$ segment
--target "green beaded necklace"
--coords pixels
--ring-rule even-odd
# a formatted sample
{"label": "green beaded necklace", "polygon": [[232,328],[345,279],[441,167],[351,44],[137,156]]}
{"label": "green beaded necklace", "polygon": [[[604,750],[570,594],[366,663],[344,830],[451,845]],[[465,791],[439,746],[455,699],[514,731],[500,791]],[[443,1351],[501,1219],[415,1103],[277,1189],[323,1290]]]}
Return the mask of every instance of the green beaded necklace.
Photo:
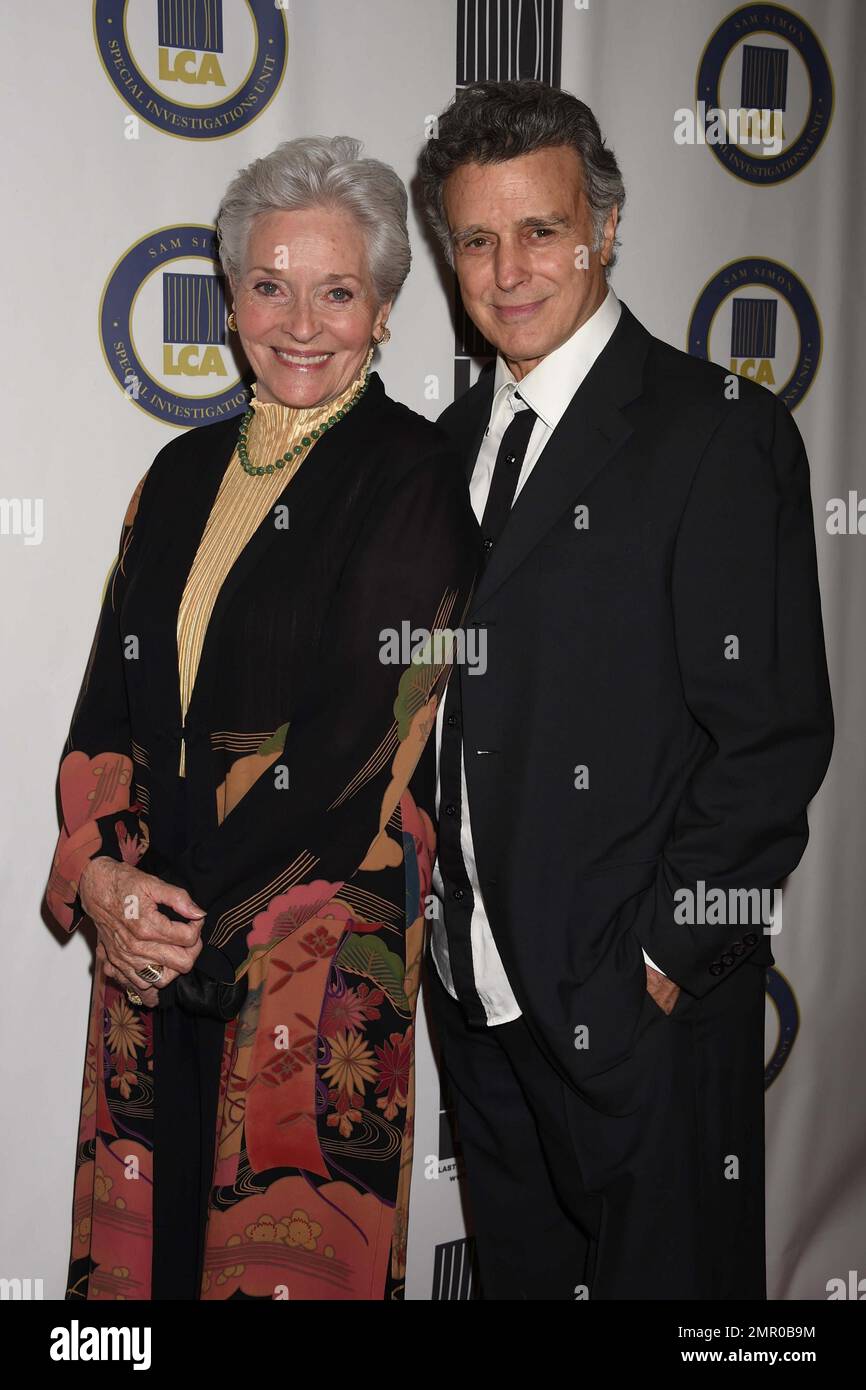
{"label": "green beaded necklace", "polygon": [[285,468],[288,463],[296,463],[315,440],[341,420],[358,402],[366,391],[368,384],[367,377],[369,369],[365,369],[363,381],[346,404],[318,426],[311,430],[309,435],[304,435],[300,442],[271,464],[260,466],[253,465],[250,461],[247,448],[247,435],[255,412],[251,404],[241,419],[237,448],[238,458],[243,468],[249,475],[256,476],[268,475]]}

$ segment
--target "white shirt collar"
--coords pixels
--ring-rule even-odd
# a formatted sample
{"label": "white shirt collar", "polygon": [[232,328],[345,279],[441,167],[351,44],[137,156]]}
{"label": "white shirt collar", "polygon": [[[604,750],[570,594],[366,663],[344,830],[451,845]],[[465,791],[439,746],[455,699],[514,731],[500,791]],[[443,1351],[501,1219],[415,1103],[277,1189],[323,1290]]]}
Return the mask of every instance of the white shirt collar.
{"label": "white shirt collar", "polygon": [[505,395],[512,395],[515,384],[521,396],[551,431],[556,427],[575,393],[612,335],[620,316],[622,306],[610,287],[605,299],[595,312],[567,339],[549,354],[518,383],[502,355],[497,355],[491,418]]}

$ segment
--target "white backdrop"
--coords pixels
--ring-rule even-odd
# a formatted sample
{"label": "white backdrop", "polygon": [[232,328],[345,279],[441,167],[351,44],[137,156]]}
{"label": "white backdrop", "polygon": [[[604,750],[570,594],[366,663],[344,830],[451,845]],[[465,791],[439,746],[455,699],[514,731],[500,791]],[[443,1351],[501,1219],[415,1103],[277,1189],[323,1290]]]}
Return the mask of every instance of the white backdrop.
{"label": "white backdrop", "polygon": [[[159,283],[163,271],[213,275],[205,241],[188,229],[209,227],[233,172],[283,139],[304,133],[353,134],[409,181],[428,118],[449,102],[458,79],[536,74],[578,93],[595,111],[625,174],[627,197],[615,290],[653,333],[710,354],[786,393],[808,446],[837,737],[832,767],[810,813],[811,844],[785,891],[783,932],[775,939],[767,1033],[768,1272],[771,1298],[828,1298],[828,1281],[866,1278],[866,1177],[861,1025],[866,955],[861,923],[866,884],[863,711],[866,706],[864,535],[827,533],[827,502],[862,490],[864,289],[853,249],[864,237],[862,68],[866,52],[866,6],[856,0],[800,0],[795,12],[765,3],[738,10],[723,0],[295,0],[194,0],[180,16],[158,0],[100,0],[94,5],[48,0],[40,6],[5,5],[0,21],[6,65],[1,114],[6,135],[3,372],[10,391],[0,477],[4,742],[0,903],[3,932],[2,1092],[5,1136],[0,1193],[0,1277],[43,1278],[46,1297],[63,1297],[92,949],[83,935],[62,944],[39,908],[57,830],[53,785],[128,496],[171,430],[190,425],[172,406],[213,418],[237,379],[231,359],[206,327],[166,352]],[[464,1240],[457,1167],[431,1052],[421,1020],[407,1297],[468,1298],[473,1292],[471,1243]],[[394,336],[376,363],[391,395],[434,418],[476,366],[456,364],[451,300],[423,229],[413,220],[414,268],[389,322]],[[719,105],[779,105],[785,138],[779,156],[676,143],[674,112],[717,89]],[[761,343],[731,325],[735,297],[763,300]],[[122,388],[131,361],[141,388],[137,403]]]}

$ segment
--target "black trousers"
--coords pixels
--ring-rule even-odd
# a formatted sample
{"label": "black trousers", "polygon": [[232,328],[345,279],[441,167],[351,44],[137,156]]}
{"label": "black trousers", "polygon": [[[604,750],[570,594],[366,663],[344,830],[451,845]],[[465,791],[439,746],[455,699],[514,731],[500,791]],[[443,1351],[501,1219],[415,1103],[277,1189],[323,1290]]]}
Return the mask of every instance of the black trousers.
{"label": "black trousers", "polygon": [[766,1299],[764,1165],[764,1035],[765,969],[745,962],[703,1000],[681,993],[671,1014],[666,1016],[647,993],[635,1053],[646,1081],[641,1106],[629,1115],[607,1116],[594,1108],[546,1061],[523,1018],[503,1025],[470,1028],[459,1004],[445,991],[429,953],[426,957],[426,993],[453,1103],[466,1172],[471,1230],[475,1237],[483,1298],[518,1300],[762,1300]]}

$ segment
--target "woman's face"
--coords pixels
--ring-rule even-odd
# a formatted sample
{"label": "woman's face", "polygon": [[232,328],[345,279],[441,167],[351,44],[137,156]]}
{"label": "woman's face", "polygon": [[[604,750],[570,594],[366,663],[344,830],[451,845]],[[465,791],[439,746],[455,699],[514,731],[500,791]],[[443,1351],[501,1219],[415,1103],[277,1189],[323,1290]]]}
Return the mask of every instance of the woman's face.
{"label": "woman's face", "polygon": [[362,366],[374,335],[378,338],[391,307],[390,301],[378,306],[370,276],[362,230],[352,216],[336,209],[315,208],[299,211],[275,211],[258,215],[252,223],[242,274],[231,281],[238,331],[245,353],[256,375],[258,399],[298,407],[310,407],[329,402],[347,387]]}

